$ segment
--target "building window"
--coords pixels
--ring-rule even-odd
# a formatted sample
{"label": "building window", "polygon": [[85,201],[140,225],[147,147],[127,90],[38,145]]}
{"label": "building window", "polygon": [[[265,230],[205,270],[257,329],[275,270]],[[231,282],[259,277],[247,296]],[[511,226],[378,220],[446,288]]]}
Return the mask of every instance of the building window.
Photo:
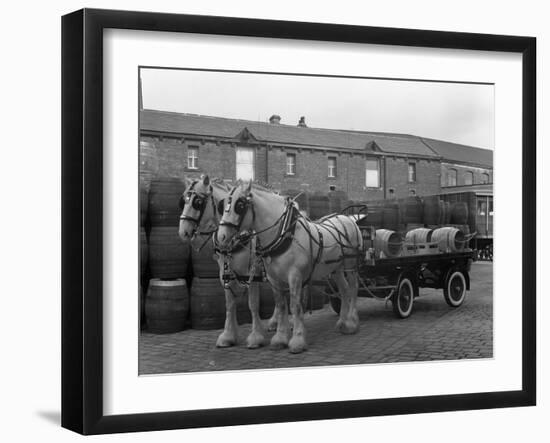
{"label": "building window", "polygon": [[250,148],[236,148],[236,178],[244,180],[254,180],[254,149]]}
{"label": "building window", "polygon": [[474,178],[473,177],[473,172],[469,171],[467,171],[464,176],[464,184],[467,185],[473,185]]}
{"label": "building window", "polygon": [[480,216],[485,216],[487,212],[487,204],[485,200],[478,200],[478,207],[477,214]]}
{"label": "building window", "polygon": [[188,169],[198,169],[198,148],[196,147],[190,147],[188,148],[187,161],[187,165]]}
{"label": "building window", "polygon": [[287,154],[286,159],[286,174],[289,175],[295,175],[296,173],[296,154]]}
{"label": "building window", "polygon": [[489,176],[490,175],[486,173],[482,173],[481,178],[482,184],[488,184],[490,181]]}
{"label": "building window", "polygon": [[366,187],[371,188],[380,188],[380,167],[378,159],[366,159]]}
{"label": "building window", "polygon": [[337,161],[335,157],[328,157],[328,177],[331,178],[335,178],[337,173]]}
{"label": "building window", "polygon": [[453,169],[449,169],[448,172],[447,179],[447,186],[456,186],[457,184],[457,170]]}
{"label": "building window", "polygon": [[408,166],[408,182],[411,183],[412,183],[416,182],[416,164],[414,163],[409,163]]}

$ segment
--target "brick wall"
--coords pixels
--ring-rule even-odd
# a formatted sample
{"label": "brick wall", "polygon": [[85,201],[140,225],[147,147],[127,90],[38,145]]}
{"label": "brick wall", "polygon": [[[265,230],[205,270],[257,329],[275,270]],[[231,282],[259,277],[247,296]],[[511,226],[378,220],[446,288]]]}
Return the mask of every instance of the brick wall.
{"label": "brick wall", "polygon": [[[474,174],[474,183],[480,183],[483,172],[489,173],[492,182],[492,170],[473,168],[447,163],[442,163],[438,160],[416,159],[397,156],[377,156],[380,160],[380,188],[365,188],[365,166],[366,154],[328,151],[272,146],[257,146],[255,158],[255,173],[258,180],[269,182],[275,189],[299,189],[311,192],[328,192],[333,185],[336,191],[345,191],[350,199],[370,201],[389,197],[388,190],[393,187],[396,198],[407,197],[412,188],[420,196],[440,193],[442,184],[446,184],[447,170],[451,168],[457,169],[458,185],[464,185],[464,173],[471,170]],[[183,177],[196,178],[203,173],[231,181],[235,179],[236,165],[235,144],[223,141],[205,140],[195,140],[187,138],[159,137],[142,136],[142,140],[153,143],[157,152],[160,175],[171,177]],[[198,170],[187,169],[187,154],[190,147],[198,147]],[[296,175],[286,175],[286,162],[288,152],[296,155]],[[336,178],[328,177],[328,157],[335,157],[337,169]],[[416,182],[408,183],[408,165],[413,162],[416,164]]]}
{"label": "brick wall", "polygon": [[451,170],[457,170],[457,181],[456,185],[461,186],[465,185],[465,180],[466,174],[470,172],[473,173],[473,184],[482,184],[483,174],[488,174],[489,178],[489,183],[493,183],[493,171],[490,169],[462,165],[445,162],[441,162],[441,186],[443,187],[448,186],[448,175]]}
{"label": "brick wall", "polygon": [[[202,173],[207,173],[212,177],[227,178],[233,180],[235,176],[235,149],[229,144],[209,141],[178,139],[169,137],[158,138],[154,137],[141,137],[141,141],[147,141],[153,143],[156,149],[159,167],[159,175],[167,177],[190,178],[198,178]],[[187,161],[189,148],[198,148],[198,169],[189,169]]]}
{"label": "brick wall", "polygon": [[[411,190],[415,190],[417,196],[430,195],[436,194],[440,192],[440,182],[441,166],[438,160],[415,159],[411,158],[395,157],[387,157],[387,178],[386,185],[388,189],[393,187],[396,198],[408,197]],[[414,163],[416,166],[416,182],[408,182],[408,171],[409,163]]]}

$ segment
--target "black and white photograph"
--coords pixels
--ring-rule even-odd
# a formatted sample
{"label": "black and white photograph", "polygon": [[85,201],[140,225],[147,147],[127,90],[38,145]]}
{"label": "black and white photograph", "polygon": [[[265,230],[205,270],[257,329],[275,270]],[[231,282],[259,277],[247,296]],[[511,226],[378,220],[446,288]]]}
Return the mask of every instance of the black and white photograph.
{"label": "black and white photograph", "polygon": [[140,288],[139,375],[146,375],[440,361],[455,361],[493,358],[493,200],[495,132],[495,89],[493,83],[318,75],[283,72],[257,72],[142,66],[138,69],[139,169],[139,268]]}

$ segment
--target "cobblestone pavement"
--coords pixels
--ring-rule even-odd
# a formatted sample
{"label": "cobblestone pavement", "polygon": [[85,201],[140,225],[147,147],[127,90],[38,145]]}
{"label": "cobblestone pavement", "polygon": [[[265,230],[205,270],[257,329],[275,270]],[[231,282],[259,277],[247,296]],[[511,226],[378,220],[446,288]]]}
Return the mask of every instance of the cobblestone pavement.
{"label": "cobblestone pavement", "polygon": [[[250,330],[250,325],[242,325],[239,346],[217,350],[214,343],[221,330],[204,331],[188,330],[173,334],[159,335],[142,332],[139,344],[139,374],[169,373],[199,371],[236,370],[259,368],[276,368],[333,365],[477,358],[490,358],[493,354],[492,287],[492,262],[477,262],[472,265],[471,276],[471,290],[462,306],[453,310],[445,302],[441,290],[421,289],[420,297],[415,300],[412,316],[407,319],[397,319],[393,314],[390,302],[386,307],[383,301],[364,298],[359,298],[360,331],[354,335],[342,335],[334,330],[337,317],[328,304],[321,310],[305,314],[305,322],[308,334],[308,350],[300,354],[291,354],[286,350],[272,350],[268,347],[252,350],[246,348],[244,341]],[[269,340],[273,333],[268,333]]]}

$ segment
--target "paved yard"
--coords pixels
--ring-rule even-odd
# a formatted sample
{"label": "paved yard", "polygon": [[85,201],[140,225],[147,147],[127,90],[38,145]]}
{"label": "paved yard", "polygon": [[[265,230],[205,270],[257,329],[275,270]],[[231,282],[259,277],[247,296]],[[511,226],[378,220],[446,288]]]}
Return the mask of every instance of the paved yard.
{"label": "paved yard", "polygon": [[250,325],[241,326],[241,343],[234,348],[217,349],[214,344],[221,330],[204,331],[188,330],[173,334],[159,335],[142,332],[140,339],[139,366],[141,374],[168,373],[196,371],[235,370],[258,368],[275,368],[332,365],[493,357],[492,286],[492,262],[478,262],[473,264],[471,274],[471,290],[462,306],[453,310],[445,303],[441,290],[422,289],[420,297],[416,299],[411,317],[403,320],[395,318],[390,303],[386,306],[379,300],[360,298],[358,304],[360,320],[360,330],[356,335],[344,336],[334,330],[337,317],[328,304],[321,310],[306,314],[305,321],[308,332],[308,351],[295,355],[285,350],[272,350],[268,347],[252,350],[246,348],[244,340],[250,329]]}

